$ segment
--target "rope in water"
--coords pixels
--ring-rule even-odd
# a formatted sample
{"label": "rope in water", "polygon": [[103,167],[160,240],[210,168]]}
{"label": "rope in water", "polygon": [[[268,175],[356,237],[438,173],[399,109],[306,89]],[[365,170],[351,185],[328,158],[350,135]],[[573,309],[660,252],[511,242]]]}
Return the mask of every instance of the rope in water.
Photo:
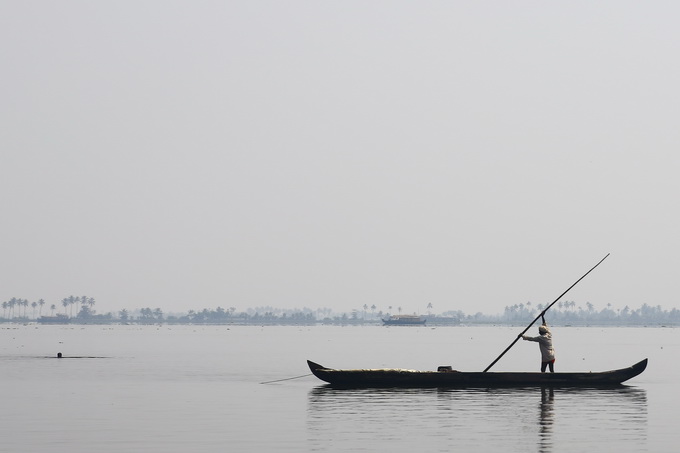
{"label": "rope in water", "polygon": [[304,377],[310,376],[313,374],[311,373],[307,374],[294,377],[276,380],[262,382],[259,384],[268,384],[273,383],[290,380],[296,379]]}

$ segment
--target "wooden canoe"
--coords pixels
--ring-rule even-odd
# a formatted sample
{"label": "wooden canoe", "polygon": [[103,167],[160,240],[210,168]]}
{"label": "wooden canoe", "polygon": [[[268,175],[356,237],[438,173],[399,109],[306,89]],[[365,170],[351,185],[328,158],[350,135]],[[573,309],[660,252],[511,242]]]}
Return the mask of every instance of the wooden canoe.
{"label": "wooden canoe", "polygon": [[350,369],[340,370],[328,368],[308,360],[309,368],[316,377],[336,387],[356,388],[415,387],[466,388],[523,387],[599,387],[616,386],[642,373],[648,364],[647,358],[627,368],[600,372],[568,372],[550,373],[528,372],[465,372],[449,370],[445,366],[443,371],[420,371],[400,369]]}

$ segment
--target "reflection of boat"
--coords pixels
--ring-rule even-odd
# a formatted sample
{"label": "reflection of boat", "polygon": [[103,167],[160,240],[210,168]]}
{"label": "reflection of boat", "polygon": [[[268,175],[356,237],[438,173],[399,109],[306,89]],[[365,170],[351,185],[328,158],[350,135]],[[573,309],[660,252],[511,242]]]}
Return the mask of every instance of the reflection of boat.
{"label": "reflection of boat", "polygon": [[382,319],[384,325],[395,326],[405,326],[424,325],[427,321],[416,315],[393,315],[386,319]]}
{"label": "reflection of boat", "polygon": [[437,387],[460,388],[519,387],[602,387],[618,385],[640,374],[645,370],[648,360],[644,359],[630,367],[621,369],[601,372],[542,373],[530,372],[461,372],[452,370],[448,367],[439,367],[439,371],[420,371],[400,369],[357,369],[339,370],[326,368],[308,360],[309,368],[316,377],[337,387],[365,388],[378,387]]}
{"label": "reflection of boat", "polygon": [[[379,437],[382,450],[409,451],[450,451],[455,444],[457,450],[509,452],[532,451],[539,453],[570,451],[569,439],[575,439],[582,443],[592,442],[597,447],[604,439],[596,433],[606,433],[608,445],[627,451],[675,451],[670,436],[667,445],[661,444],[659,438],[650,438],[647,396],[643,387],[625,385],[597,388],[574,387],[570,388],[532,387],[507,388],[338,388],[328,385],[316,385],[308,388],[306,419],[309,450],[328,451],[328,439],[333,439],[333,451],[359,451]],[[422,439],[427,439],[427,448],[422,448]]]}
{"label": "reflection of boat", "polygon": [[54,316],[40,316],[36,321],[40,323],[51,324],[68,324],[70,321],[68,316],[63,314],[58,314]]}

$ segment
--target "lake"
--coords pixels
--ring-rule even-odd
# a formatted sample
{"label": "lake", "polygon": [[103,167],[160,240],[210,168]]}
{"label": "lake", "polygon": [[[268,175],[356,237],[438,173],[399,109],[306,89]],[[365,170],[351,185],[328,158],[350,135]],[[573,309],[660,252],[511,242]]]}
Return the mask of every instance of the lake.
{"label": "lake", "polygon": [[[436,389],[332,390],[308,373],[306,358],[332,368],[371,368],[386,367],[432,370],[443,364],[462,371],[483,371],[511,342],[524,327],[490,326],[425,327],[253,326],[56,326],[5,324],[0,325],[0,382],[3,396],[0,406],[0,452],[263,452],[267,451],[352,452],[448,452],[452,451],[553,452],[609,451],[638,452],[677,452],[680,433],[676,425],[680,407],[680,393],[675,386],[679,375],[680,329],[672,328],[553,327],[557,371],[598,371],[626,367],[648,356],[648,370],[619,389],[508,389],[446,390]],[[519,341],[490,371],[535,371],[541,366],[537,343]]]}

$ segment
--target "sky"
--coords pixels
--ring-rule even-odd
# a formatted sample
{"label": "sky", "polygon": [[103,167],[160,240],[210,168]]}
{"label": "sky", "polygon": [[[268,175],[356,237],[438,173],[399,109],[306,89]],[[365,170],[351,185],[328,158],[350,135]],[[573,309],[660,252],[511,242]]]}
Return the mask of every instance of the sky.
{"label": "sky", "polygon": [[344,313],[366,305],[418,313],[449,311],[501,313],[506,305],[550,303],[608,253],[612,255],[563,298],[581,305],[677,308],[680,264],[680,151],[680,58],[679,3],[670,1],[474,2],[416,1],[174,1],[53,1],[0,2],[0,301],[19,298],[57,304],[70,295],[94,297],[98,313],[147,307],[173,312],[221,307],[328,308]]}

